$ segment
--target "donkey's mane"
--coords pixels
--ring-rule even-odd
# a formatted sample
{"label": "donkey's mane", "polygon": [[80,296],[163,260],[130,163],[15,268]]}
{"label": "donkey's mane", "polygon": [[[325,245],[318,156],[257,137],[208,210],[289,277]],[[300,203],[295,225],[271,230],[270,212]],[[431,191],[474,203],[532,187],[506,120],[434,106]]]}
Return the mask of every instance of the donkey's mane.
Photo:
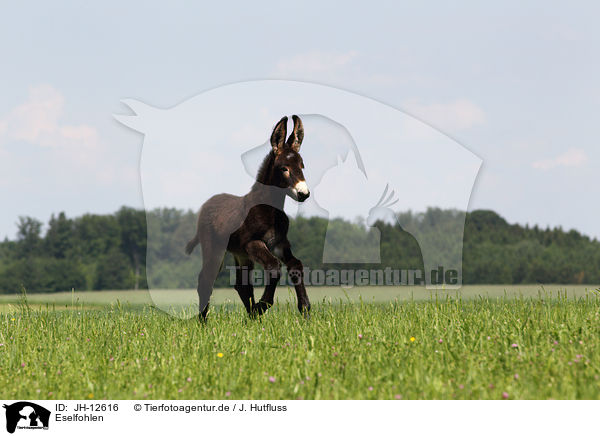
{"label": "donkey's mane", "polygon": [[269,178],[272,172],[272,168],[274,163],[275,155],[271,150],[267,156],[266,156],[261,164],[257,173],[256,182],[253,187],[254,188],[260,185],[266,185],[270,184]]}

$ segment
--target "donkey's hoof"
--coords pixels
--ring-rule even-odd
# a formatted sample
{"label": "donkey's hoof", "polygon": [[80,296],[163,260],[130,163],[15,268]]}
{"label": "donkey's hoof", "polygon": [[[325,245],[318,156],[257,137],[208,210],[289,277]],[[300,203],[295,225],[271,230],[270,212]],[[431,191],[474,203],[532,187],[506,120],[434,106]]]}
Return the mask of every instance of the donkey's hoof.
{"label": "donkey's hoof", "polygon": [[299,307],[299,310],[304,318],[304,319],[309,320],[310,320],[310,305],[306,306]]}
{"label": "donkey's hoof", "polygon": [[273,305],[269,303],[264,301],[259,301],[253,308],[251,315],[254,317],[259,317],[267,311],[267,310]]}

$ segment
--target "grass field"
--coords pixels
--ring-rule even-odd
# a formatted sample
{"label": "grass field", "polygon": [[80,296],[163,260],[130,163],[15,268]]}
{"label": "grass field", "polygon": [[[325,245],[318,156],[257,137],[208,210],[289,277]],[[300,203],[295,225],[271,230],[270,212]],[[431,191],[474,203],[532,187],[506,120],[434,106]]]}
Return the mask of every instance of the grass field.
{"label": "grass field", "polygon": [[[249,320],[233,293],[221,289],[215,293],[208,324],[171,317],[152,307],[147,291],[32,294],[24,301],[15,296],[0,296],[0,397],[8,399],[283,399],[600,399],[600,301],[593,287],[508,287],[488,286],[433,293],[419,289],[356,289],[348,291],[320,289],[308,290],[313,302],[312,318],[307,322],[298,315],[293,298],[282,288],[278,302],[261,320]],[[188,298],[189,292],[164,291],[177,305]]]}

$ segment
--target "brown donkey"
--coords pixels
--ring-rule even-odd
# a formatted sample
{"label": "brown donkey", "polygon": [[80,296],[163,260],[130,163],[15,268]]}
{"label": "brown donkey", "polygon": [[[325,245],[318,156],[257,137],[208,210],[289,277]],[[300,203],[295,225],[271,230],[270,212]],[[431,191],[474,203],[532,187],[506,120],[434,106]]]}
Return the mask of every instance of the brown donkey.
{"label": "brown donkey", "polygon": [[[214,282],[222,266],[225,250],[233,253],[236,265],[236,289],[248,313],[252,316],[262,314],[273,304],[275,290],[281,275],[280,260],[286,265],[291,280],[295,286],[299,310],[307,317],[310,310],[310,304],[303,281],[303,265],[292,253],[287,236],[289,220],[283,210],[286,195],[299,202],[305,201],[310,195],[303,173],[304,164],[299,152],[304,136],[303,123],[298,116],[293,115],[294,129],[286,142],[288,117],[283,117],[274,128],[270,140],[272,148],[260,167],[255,183],[249,193],[241,197],[228,194],[215,195],[205,202],[200,209],[196,234],[186,247],[186,253],[190,254],[197,244],[201,243],[203,266],[198,278],[198,288],[200,319],[205,320]],[[265,291],[257,304],[254,299],[254,290],[250,280],[250,274],[256,261],[264,268],[266,281]]]}

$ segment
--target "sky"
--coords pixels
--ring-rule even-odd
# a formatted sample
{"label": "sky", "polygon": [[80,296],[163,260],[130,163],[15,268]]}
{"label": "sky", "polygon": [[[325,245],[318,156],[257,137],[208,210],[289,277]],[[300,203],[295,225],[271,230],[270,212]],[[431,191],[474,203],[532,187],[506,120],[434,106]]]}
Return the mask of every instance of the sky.
{"label": "sky", "polygon": [[[88,213],[111,213],[123,205],[143,207],[139,165],[144,136],[118,122],[112,115],[132,113],[121,101],[127,97],[161,109],[175,108],[205,91],[228,84],[263,79],[294,80],[326,85],[372,99],[412,115],[467,149],[483,161],[467,208],[495,210],[512,223],[573,228],[594,237],[600,237],[597,218],[600,189],[594,170],[600,161],[598,138],[600,106],[600,29],[596,24],[599,5],[580,1],[576,6],[550,2],[502,2],[418,3],[380,2],[358,3],[292,2],[239,4],[205,3],[104,2],[93,4],[57,1],[51,4],[22,2],[3,7],[0,22],[0,237],[15,237],[17,217],[27,214],[46,222],[50,215],[64,210],[70,217]],[[406,193],[419,188],[407,185],[397,189]],[[198,209],[197,198],[190,198],[189,208]]]}

